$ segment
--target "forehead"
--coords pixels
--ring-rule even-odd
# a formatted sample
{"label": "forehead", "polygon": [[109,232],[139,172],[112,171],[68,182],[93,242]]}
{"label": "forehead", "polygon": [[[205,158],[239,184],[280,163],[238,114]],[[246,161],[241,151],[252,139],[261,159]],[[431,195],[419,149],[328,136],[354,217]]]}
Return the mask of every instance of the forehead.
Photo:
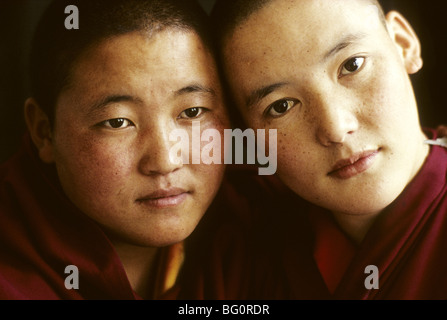
{"label": "forehead", "polygon": [[[242,47],[261,48],[256,44],[261,39],[263,43],[277,43],[286,39],[297,42],[306,49],[317,46],[322,48],[331,38],[348,36],[348,32],[354,34],[368,31],[370,33],[383,28],[381,21],[379,8],[368,0],[272,0],[260,9],[256,11],[237,27],[230,37],[226,39],[225,46],[237,44]],[[278,46],[278,50],[283,49]]]}
{"label": "forehead", "polygon": [[193,79],[206,82],[213,73],[214,67],[214,61],[209,51],[205,46],[198,35],[192,32],[173,30],[169,29],[149,36],[139,32],[130,33],[104,40],[89,49],[80,57],[72,70],[70,85],[83,85],[90,88],[112,88],[116,87],[131,88],[133,84],[140,83],[144,78],[147,85],[152,85],[158,81],[168,82],[174,85]]}
{"label": "forehead", "polygon": [[[242,23],[257,15],[262,16],[270,16],[270,19],[266,20],[264,24],[279,22],[284,14],[289,13],[294,16],[297,22],[301,21],[312,22],[324,22],[336,15],[339,24],[342,20],[353,19],[355,16],[363,18],[358,21],[367,26],[372,22],[375,22],[376,18],[380,20],[380,10],[375,1],[371,0],[271,0],[250,14]],[[335,22],[331,20],[330,22]]]}
{"label": "forehead", "polygon": [[330,56],[331,50],[336,52],[337,48],[349,42],[367,44],[370,48],[379,47],[389,43],[388,33],[381,21],[379,9],[368,0],[273,0],[252,15],[237,28],[224,44],[224,59],[227,74],[237,85],[239,93],[267,83],[283,80],[285,75],[290,75],[292,70],[311,70],[315,65],[325,61],[325,57]]}

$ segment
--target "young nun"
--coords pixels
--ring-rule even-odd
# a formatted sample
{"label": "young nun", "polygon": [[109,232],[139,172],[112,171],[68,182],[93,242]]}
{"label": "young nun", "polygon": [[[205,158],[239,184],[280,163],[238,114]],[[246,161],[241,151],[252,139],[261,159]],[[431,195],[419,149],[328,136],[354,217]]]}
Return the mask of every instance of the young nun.
{"label": "young nun", "polygon": [[435,130],[421,129],[415,97],[409,75],[417,73],[422,68],[421,45],[409,22],[398,12],[392,11],[385,15],[377,1],[369,0],[220,0],[214,9],[213,19],[220,42],[222,68],[235,104],[248,127],[255,129],[278,129],[278,175],[285,184],[305,201],[289,209],[296,215],[307,215],[311,234],[306,241],[286,218],[281,221],[285,236],[276,241],[275,273],[269,273],[275,281],[259,280],[259,297],[273,297],[272,292],[280,292],[275,297],[289,298],[350,299],[447,299],[447,256],[447,153],[445,140],[439,140]]}
{"label": "young nun", "polygon": [[[25,116],[28,129],[19,152],[0,167],[0,299],[231,299],[243,298],[246,279],[241,277],[243,268],[239,254],[245,234],[237,229],[247,222],[245,216],[255,202],[244,196],[260,197],[256,204],[260,210],[268,207],[262,200],[270,197],[250,182],[253,172],[242,169],[224,179],[224,165],[173,161],[170,151],[177,141],[171,141],[169,133],[179,128],[190,135],[193,121],[199,122],[202,130],[212,129],[221,134],[229,125],[207,30],[207,15],[192,1],[177,0],[56,0],[47,9],[36,31],[31,58],[31,77],[34,95],[25,102]],[[66,8],[74,4],[79,13],[79,29],[65,29]],[[204,142],[195,147],[203,151]],[[189,237],[200,221],[197,231]]]}

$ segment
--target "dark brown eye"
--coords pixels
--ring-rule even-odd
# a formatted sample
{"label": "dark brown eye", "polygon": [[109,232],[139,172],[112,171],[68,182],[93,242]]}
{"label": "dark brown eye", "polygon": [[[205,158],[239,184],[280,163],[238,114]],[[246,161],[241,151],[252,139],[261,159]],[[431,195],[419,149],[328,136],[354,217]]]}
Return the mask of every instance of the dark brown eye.
{"label": "dark brown eye", "polygon": [[281,114],[287,111],[289,106],[289,103],[286,101],[281,101],[281,102],[273,106],[274,111],[280,114]]}
{"label": "dark brown eye", "polygon": [[268,109],[268,113],[269,115],[274,117],[278,117],[284,114],[296,105],[296,101],[292,100],[279,100],[270,105]]}
{"label": "dark brown eye", "polygon": [[180,118],[195,118],[202,114],[203,110],[202,109],[204,108],[196,107],[192,107],[194,108],[189,108],[185,110],[180,114]]}
{"label": "dark brown eye", "polygon": [[131,121],[124,118],[114,118],[116,119],[111,119],[103,122],[102,124],[106,126],[107,127],[114,129],[125,128],[129,126],[133,125]]}
{"label": "dark brown eye", "polygon": [[266,113],[269,116],[276,118],[281,116],[286,113],[291,109],[298,103],[296,100],[288,99],[282,99],[284,100],[279,100],[274,102],[267,108]]}
{"label": "dark brown eye", "polygon": [[359,70],[362,66],[364,64],[365,58],[361,57],[356,57],[349,59],[343,66],[341,73],[341,75],[345,75],[353,73]]}
{"label": "dark brown eye", "polygon": [[121,127],[124,123],[125,119],[119,118],[121,119],[115,119],[109,120],[110,126],[113,128],[117,128]]}

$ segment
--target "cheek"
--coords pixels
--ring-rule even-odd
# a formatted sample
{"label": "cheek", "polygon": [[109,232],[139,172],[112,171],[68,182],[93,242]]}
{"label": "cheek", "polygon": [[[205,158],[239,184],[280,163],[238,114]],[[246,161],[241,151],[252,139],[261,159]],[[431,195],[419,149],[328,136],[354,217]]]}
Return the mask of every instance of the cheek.
{"label": "cheek", "polygon": [[293,184],[295,189],[300,186],[308,186],[314,183],[316,172],[320,158],[314,156],[316,153],[312,151],[312,145],[301,142],[303,140],[290,134],[282,133],[278,135],[278,176],[287,184]]}
{"label": "cheek", "polygon": [[219,188],[224,174],[225,168],[225,164],[205,164],[201,163],[196,165],[190,165],[190,171],[194,177],[196,188],[198,192],[208,198],[210,198],[204,202],[209,202],[213,199],[214,194]]}
{"label": "cheek", "polygon": [[183,172],[188,172],[184,176],[186,180],[185,180],[189,185],[194,186],[194,192],[193,194],[194,200],[189,212],[190,219],[195,217],[200,218],[207,210],[214,199],[221,185],[225,170],[225,164],[202,164],[191,164],[183,168]]}
{"label": "cheek", "polygon": [[360,107],[364,110],[363,115],[371,125],[381,127],[395,127],[396,123],[408,121],[409,117],[413,117],[415,108],[410,81],[404,69],[398,67],[400,63],[396,62],[397,63],[384,65],[385,67],[377,71],[374,77],[370,80],[362,94],[361,101],[364,101],[364,105]]}
{"label": "cheek", "polygon": [[[225,117],[204,125],[201,128],[202,135],[205,139],[205,141],[201,141],[200,146],[201,161],[199,165],[195,165],[194,170],[201,175],[204,181],[207,181],[211,184],[202,183],[203,187],[214,189],[219,185],[225,169],[224,163],[225,151],[225,140],[224,129],[229,129],[229,122],[226,117]],[[211,136],[206,137],[202,134],[206,131],[213,134]]]}
{"label": "cheek", "polygon": [[200,124],[200,144],[192,142],[192,152],[200,153],[201,157],[201,163],[211,164],[212,163],[224,163],[225,147],[225,138],[224,129],[231,129],[230,122],[227,114],[223,110],[222,112],[218,112],[210,119]]}
{"label": "cheek", "polygon": [[65,139],[57,144],[56,153],[56,164],[61,182],[69,196],[76,198],[76,201],[87,201],[94,200],[99,202],[103,199],[117,196],[121,192],[121,188],[125,186],[132,169],[132,159],[128,156],[133,153],[125,148],[126,143],[122,141],[117,143],[89,137],[84,139],[79,137],[76,139]]}
{"label": "cheek", "polygon": [[183,170],[190,173],[188,175],[193,182],[197,195],[197,206],[207,205],[211,202],[220,186],[222,181],[225,169],[224,160],[224,129],[229,129],[229,122],[226,115],[217,116],[200,124],[200,132],[198,129],[195,135],[188,130],[190,141],[190,157],[189,164],[184,164]]}

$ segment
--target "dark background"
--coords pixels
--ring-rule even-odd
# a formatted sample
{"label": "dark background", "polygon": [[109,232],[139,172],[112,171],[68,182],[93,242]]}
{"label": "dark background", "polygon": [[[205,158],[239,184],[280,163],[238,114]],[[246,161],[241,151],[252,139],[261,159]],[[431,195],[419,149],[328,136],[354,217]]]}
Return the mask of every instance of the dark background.
{"label": "dark background", "polygon": [[[0,0],[0,144],[0,163],[16,150],[24,131],[23,108],[24,101],[29,94],[29,86],[27,72],[27,62],[30,43],[34,28],[42,12],[51,0]],[[419,106],[422,125],[431,127],[441,124],[447,124],[447,107],[444,101],[444,97],[447,93],[447,50],[447,16],[444,10],[445,2],[441,1],[391,0],[383,0],[386,10],[395,9],[401,12],[410,22],[419,36],[422,44],[424,63],[424,69],[419,73],[412,77]],[[199,0],[208,12],[210,10],[215,0]]]}

